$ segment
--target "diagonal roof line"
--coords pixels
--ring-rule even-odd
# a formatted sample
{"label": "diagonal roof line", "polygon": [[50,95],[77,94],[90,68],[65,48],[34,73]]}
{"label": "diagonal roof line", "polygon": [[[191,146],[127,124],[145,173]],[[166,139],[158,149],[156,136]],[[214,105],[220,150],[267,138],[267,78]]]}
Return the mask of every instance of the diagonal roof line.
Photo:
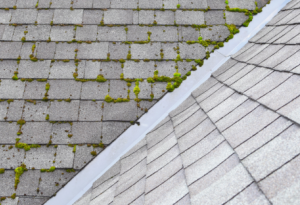
{"label": "diagonal roof line", "polygon": [[94,182],[110,168],[126,153],[141,140],[174,109],[178,107],[181,103],[189,97],[193,91],[208,79],[214,71],[215,71],[234,54],[238,51],[259,31],[291,0],[272,0],[271,3],[264,8],[263,12],[255,16],[249,27],[240,29],[240,33],[227,43],[225,43],[224,47],[213,53],[209,59],[204,61],[204,65],[196,71],[184,81],[180,87],[173,92],[167,94],[152,107],[148,112],[139,119],[140,126],[134,125],[128,129],[99,155],[91,162],[64,187],[56,195],[46,202],[46,205],[66,204],[71,205],[83,195],[87,190],[91,188]]}

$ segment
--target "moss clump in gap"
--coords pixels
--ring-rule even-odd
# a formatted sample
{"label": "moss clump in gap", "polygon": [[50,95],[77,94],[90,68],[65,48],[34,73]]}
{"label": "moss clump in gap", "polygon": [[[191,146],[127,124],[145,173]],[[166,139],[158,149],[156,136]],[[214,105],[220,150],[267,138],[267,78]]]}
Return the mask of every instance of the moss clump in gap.
{"label": "moss clump in gap", "polygon": [[108,94],[106,95],[104,100],[108,103],[112,102],[115,100]]}
{"label": "moss clump in gap", "polygon": [[21,175],[25,172],[23,171],[27,171],[29,169],[27,169],[25,164],[20,165],[22,166],[16,168],[15,171],[15,182],[14,187],[16,191],[18,185],[19,184]]}
{"label": "moss clump in gap", "polygon": [[11,196],[12,199],[15,199],[16,197],[16,193],[13,193]]}
{"label": "moss clump in gap", "polygon": [[47,114],[45,118],[45,120],[49,121],[49,114]]}
{"label": "moss clump in gap", "polygon": [[102,76],[101,74],[97,76],[96,81],[99,82],[105,82],[108,80],[106,79],[105,79],[103,75]]}
{"label": "moss clump in gap", "polygon": [[174,87],[171,82],[168,82],[166,89],[170,92],[173,92],[174,91]]}
{"label": "moss clump in gap", "polygon": [[0,174],[4,174],[5,173],[5,169],[3,168],[0,169]]}
{"label": "moss clump in gap", "polygon": [[138,100],[138,96],[140,92],[139,83],[140,79],[137,79],[135,83],[135,87],[134,87],[133,91],[136,97],[135,101],[136,100],[137,101]]}
{"label": "moss clump in gap", "polygon": [[178,10],[181,6],[180,4],[177,4],[177,5]]}
{"label": "moss clump in gap", "polygon": [[33,103],[35,105],[36,105],[36,101],[34,100],[26,100],[26,102]]}
{"label": "moss clump in gap", "polygon": [[91,154],[92,156],[96,156],[97,155],[96,151],[92,151]]}
{"label": "moss clump in gap", "polygon": [[75,153],[76,151],[76,145],[74,145],[73,150],[72,152]]}
{"label": "moss clump in gap", "polygon": [[32,148],[38,148],[42,146],[34,144],[28,145],[29,144],[19,142],[20,140],[20,138],[16,138],[16,140],[15,147],[19,149],[25,149],[23,150],[28,151]]}
{"label": "moss clump in gap", "polygon": [[17,122],[18,125],[23,125],[27,122],[23,119],[19,119]]}
{"label": "moss clump in gap", "polygon": [[56,168],[55,166],[52,166],[48,169],[41,169],[40,172],[54,172]]}
{"label": "moss clump in gap", "polygon": [[2,197],[1,196],[0,201],[2,201],[6,200],[6,197]]}
{"label": "moss clump in gap", "polygon": [[68,137],[71,138],[72,138],[73,134],[68,134]]}
{"label": "moss clump in gap", "polygon": [[12,99],[8,99],[7,102],[9,105],[12,101],[13,102],[15,101]]}
{"label": "moss clump in gap", "polygon": [[66,169],[67,174],[68,173],[75,172],[75,170],[73,169]]}

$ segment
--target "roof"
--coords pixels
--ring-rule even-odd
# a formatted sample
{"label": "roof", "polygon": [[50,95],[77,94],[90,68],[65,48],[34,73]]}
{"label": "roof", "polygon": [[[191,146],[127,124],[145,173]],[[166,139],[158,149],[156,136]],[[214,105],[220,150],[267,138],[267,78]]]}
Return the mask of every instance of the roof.
{"label": "roof", "polygon": [[[230,40],[237,28],[250,18],[243,13],[226,10],[224,1],[216,0],[195,2],[181,0],[177,1],[157,0],[150,5],[148,0],[135,1],[99,0],[64,1],[56,0],[34,0],[26,1],[14,0],[10,1],[0,0],[0,84],[0,136],[1,152],[0,169],[4,171],[0,176],[0,197],[7,197],[2,203],[22,204],[43,204],[89,163],[97,155],[108,146],[160,99],[169,91],[175,88],[199,65],[216,49],[222,46],[224,41]],[[228,0],[228,6],[252,10],[257,9],[254,1]],[[256,6],[263,7],[267,2],[260,0]],[[174,74],[181,74],[181,79],[174,78]],[[23,170],[29,169],[20,174],[14,170]],[[167,83],[171,79],[172,85],[167,88]],[[9,198],[15,193],[16,199]],[[138,78],[140,83],[135,83]]]}
{"label": "roof", "polygon": [[188,99],[172,112],[138,144],[126,154],[109,170],[94,183],[92,188],[74,205],[91,204],[198,204],[299,204],[299,197],[300,129],[300,113],[299,108],[300,92],[298,88],[300,83],[299,70],[300,66],[299,57],[300,51],[298,26],[299,22],[300,6],[299,1],[292,1],[237,53],[218,69],[207,81],[194,91]]}

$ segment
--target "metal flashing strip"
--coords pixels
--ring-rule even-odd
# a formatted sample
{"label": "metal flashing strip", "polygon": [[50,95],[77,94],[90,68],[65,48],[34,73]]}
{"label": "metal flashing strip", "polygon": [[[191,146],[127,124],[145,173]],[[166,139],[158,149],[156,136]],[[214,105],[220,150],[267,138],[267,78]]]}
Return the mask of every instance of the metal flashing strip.
{"label": "metal flashing strip", "polygon": [[46,202],[46,205],[56,205],[58,204],[71,205],[79,199],[84,193],[90,189],[95,181],[101,176],[125,154],[142,139],[173,110],[176,108],[185,100],[190,96],[192,92],[208,79],[214,71],[215,71],[235,53],[241,49],[248,41],[251,38],[269,22],[290,0],[272,0],[270,4],[263,8],[263,12],[254,17],[252,22],[249,25],[249,27],[244,27],[240,29],[240,33],[234,36],[234,38],[224,45],[224,47],[212,53],[210,58],[204,61],[204,65],[196,71],[183,82],[180,87],[173,92],[167,94],[160,100],[144,115],[138,120],[140,122],[140,126],[136,125],[130,127],[109,146],[94,159],[57,193],[55,197]]}

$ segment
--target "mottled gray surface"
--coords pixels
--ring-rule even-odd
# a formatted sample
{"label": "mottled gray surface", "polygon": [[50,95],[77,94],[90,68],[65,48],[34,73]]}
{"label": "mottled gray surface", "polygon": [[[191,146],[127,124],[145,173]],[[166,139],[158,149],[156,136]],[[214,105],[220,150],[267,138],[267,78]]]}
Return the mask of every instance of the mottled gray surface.
{"label": "mottled gray surface", "polygon": [[[96,204],[103,200],[105,204],[121,204],[121,200],[126,204],[224,204],[228,205],[243,204],[299,204],[299,166],[300,142],[299,93],[298,89],[300,81],[299,76],[298,45],[279,45],[275,43],[275,38],[283,38],[290,33],[285,31],[288,20],[300,13],[297,8],[298,1],[291,1],[264,29],[251,39],[249,43],[223,65],[189,97],[139,143],[119,160],[118,172],[111,170],[104,175],[113,173],[114,177],[106,182],[101,182],[105,188],[94,187],[93,191],[101,195],[96,196],[88,204]],[[228,0],[230,7],[246,8],[252,10],[256,7],[254,1]],[[193,1],[181,1],[186,8]],[[182,37],[195,35],[191,29],[187,35],[182,33]],[[258,1],[258,5],[266,5],[266,1]],[[217,7],[216,0],[208,4]],[[289,9],[295,7],[294,11],[289,16]],[[80,200],[86,200],[88,193]],[[106,183],[111,185],[107,188]]]}

